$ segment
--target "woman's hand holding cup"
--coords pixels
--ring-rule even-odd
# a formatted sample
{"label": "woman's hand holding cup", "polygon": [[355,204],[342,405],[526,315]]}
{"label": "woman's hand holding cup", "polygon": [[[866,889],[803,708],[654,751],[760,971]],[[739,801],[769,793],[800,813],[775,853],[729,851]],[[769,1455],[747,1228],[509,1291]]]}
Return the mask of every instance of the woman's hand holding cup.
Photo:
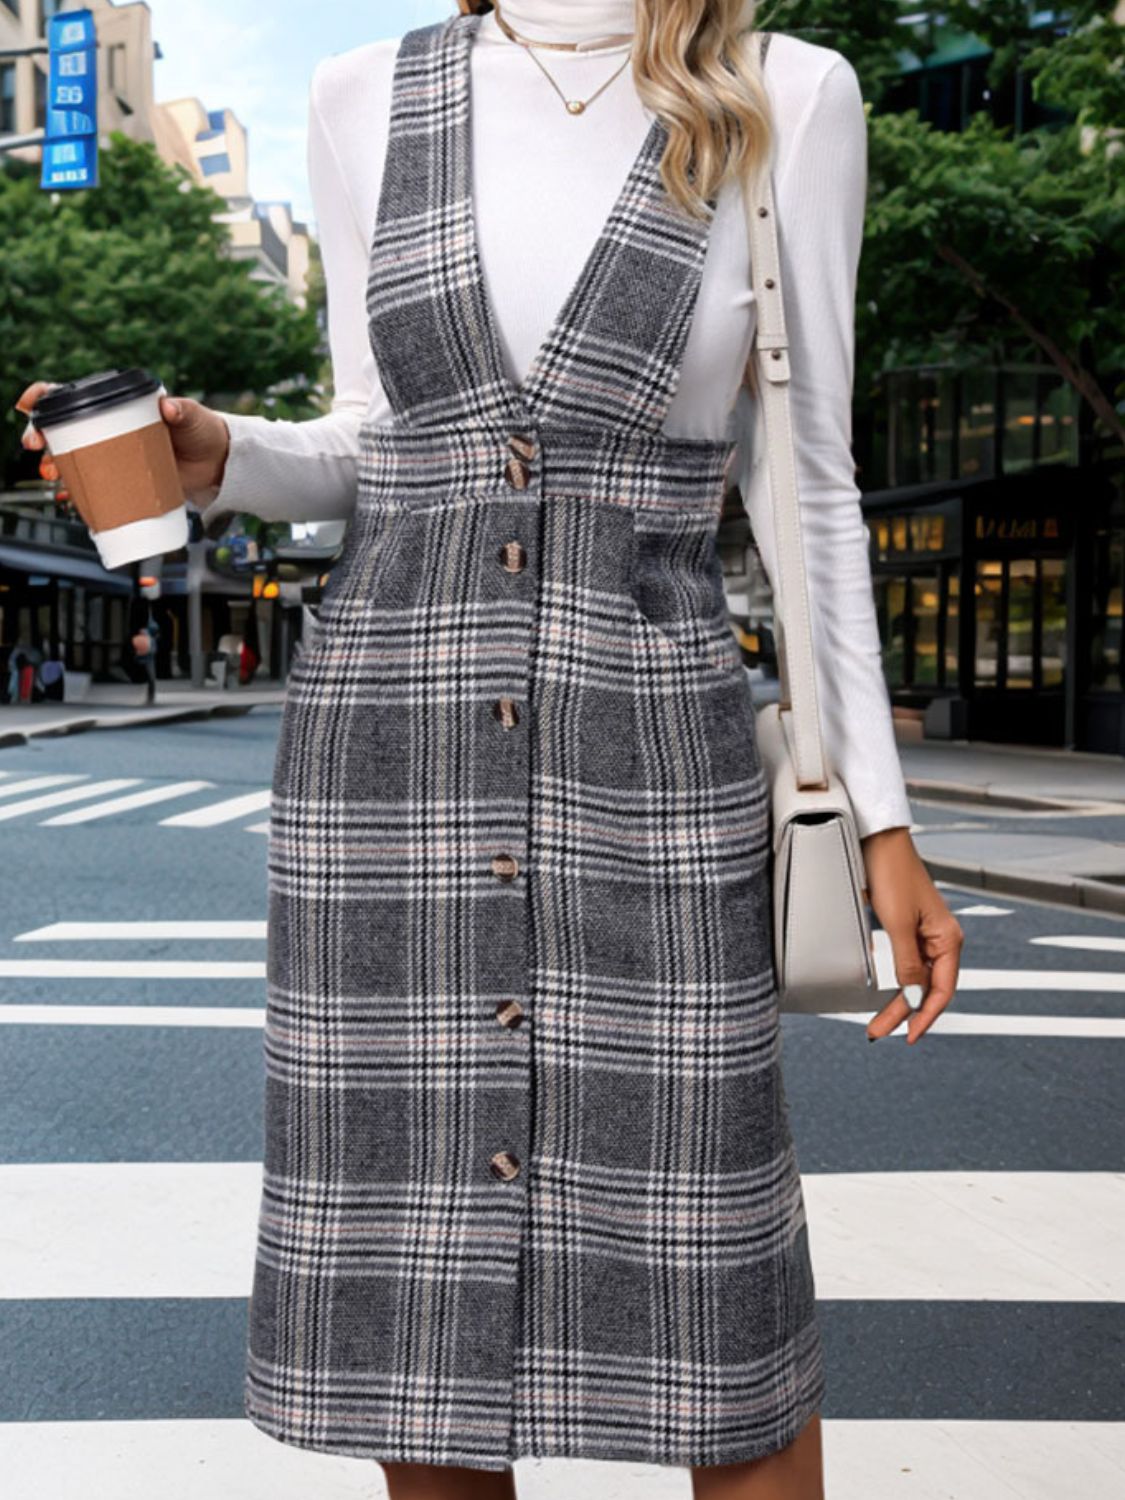
{"label": "woman's hand holding cup", "polygon": [[71,500],[88,527],[107,568],[180,549],[189,538],[186,502],[202,508],[214,500],[223,481],[231,435],[224,417],[190,398],[169,395],[158,376],[140,367],[104,371],[64,383],[37,381],[28,386],[14,404],[30,418],[21,440],[24,448],[49,452],[52,479],[61,476]]}
{"label": "woman's hand holding cup", "polygon": [[[168,427],[184,494],[192,496],[221,486],[230,440],[229,428],[221,415],[191,398],[164,395],[160,400],[160,413]],[[17,409],[27,415],[41,396],[54,387],[52,382],[38,380],[27,386],[15,404]],[[29,421],[21,439],[23,447],[32,451],[43,451],[47,446],[46,437]]]}

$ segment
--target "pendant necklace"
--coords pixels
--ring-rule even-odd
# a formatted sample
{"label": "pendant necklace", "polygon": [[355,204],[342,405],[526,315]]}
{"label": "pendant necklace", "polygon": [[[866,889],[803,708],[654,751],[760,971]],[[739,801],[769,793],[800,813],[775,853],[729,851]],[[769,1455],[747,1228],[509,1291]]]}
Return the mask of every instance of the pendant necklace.
{"label": "pendant necklace", "polygon": [[[549,48],[553,50],[584,51],[599,50],[586,43],[561,43],[537,42],[521,36],[512,29],[501,15],[499,6],[494,4],[493,11],[498,27],[512,41],[523,48],[540,69],[571,115],[580,115],[624,71],[631,59],[631,51],[627,52],[623,62],[599,88],[584,100],[567,97],[533,49],[537,47]],[[622,37],[610,37],[602,43],[603,47],[620,44]]]}

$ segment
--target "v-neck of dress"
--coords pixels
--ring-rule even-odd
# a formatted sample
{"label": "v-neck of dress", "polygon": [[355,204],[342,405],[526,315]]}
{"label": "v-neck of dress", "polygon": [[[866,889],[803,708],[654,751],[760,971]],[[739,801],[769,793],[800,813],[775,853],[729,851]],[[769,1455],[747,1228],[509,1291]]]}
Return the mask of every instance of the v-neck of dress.
{"label": "v-neck of dress", "polygon": [[465,179],[456,185],[465,207],[465,232],[469,262],[479,289],[483,333],[492,380],[508,392],[521,413],[534,406],[544,358],[555,345],[585,291],[600,252],[614,224],[618,222],[629,199],[643,177],[661,127],[660,117],[654,114],[636,156],[576,278],[537,349],[523,380],[513,379],[505,368],[499,327],[484,276],[473,187],[471,136],[473,97],[471,49],[483,16],[479,13],[468,13],[451,19],[451,25],[462,24],[463,34],[458,61],[462,72],[460,96],[462,103],[466,148],[457,155]]}

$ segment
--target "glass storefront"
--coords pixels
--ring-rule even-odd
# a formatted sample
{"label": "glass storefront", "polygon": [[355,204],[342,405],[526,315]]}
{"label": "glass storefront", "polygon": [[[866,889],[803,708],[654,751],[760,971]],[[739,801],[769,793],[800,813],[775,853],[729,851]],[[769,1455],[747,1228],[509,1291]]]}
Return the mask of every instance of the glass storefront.
{"label": "glass storefront", "polygon": [[886,378],[888,396],[887,435],[880,448],[886,452],[887,488],[1017,475],[1046,463],[1077,464],[1079,395],[1054,367],[1010,365],[997,369],[958,370],[951,367],[922,367],[891,372]]}
{"label": "glass storefront", "polygon": [[[1071,510],[1061,503],[1050,472],[1014,481],[987,481],[939,502],[898,507],[868,499],[872,570],[885,673],[895,704],[923,709],[937,696],[964,700],[970,737],[1045,744],[1064,743],[1071,639],[1068,596],[1075,559],[1076,533]],[[1120,683],[1122,543],[1107,532],[1095,600],[1101,624],[1096,636],[1106,682]],[[960,598],[967,589],[971,606],[964,620]]]}
{"label": "glass storefront", "polygon": [[908,694],[912,690],[955,689],[958,669],[957,633],[958,603],[957,559],[960,549],[960,523],[955,501],[935,507],[922,507],[910,512],[875,513],[867,520],[872,544],[873,582],[883,648],[884,671],[890,687]]}

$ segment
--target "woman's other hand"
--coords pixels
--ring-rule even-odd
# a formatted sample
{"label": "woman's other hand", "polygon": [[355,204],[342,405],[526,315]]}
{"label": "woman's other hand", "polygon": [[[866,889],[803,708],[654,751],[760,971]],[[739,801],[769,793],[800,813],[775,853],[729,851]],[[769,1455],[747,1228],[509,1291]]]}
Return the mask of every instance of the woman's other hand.
{"label": "woman's other hand", "polygon": [[959,972],[964,933],[933,882],[906,827],[898,826],[871,833],[862,840],[870,903],[891,944],[897,981],[901,987],[919,985],[923,993],[918,1014],[912,1014],[902,989],[868,1024],[867,1033],[871,1040],[888,1035],[908,1016],[907,1043],[916,1043],[953,999]]}
{"label": "woman's other hand", "polygon": [[[230,440],[229,429],[221,414],[190,398],[164,395],[160,400],[161,413],[170,433],[182,487],[186,496],[212,498],[222,482]],[[41,380],[28,385],[14,405],[28,415],[40,397],[52,387],[52,382]],[[29,422],[21,438],[22,445],[28,450],[41,452],[47,448],[46,437]]]}

